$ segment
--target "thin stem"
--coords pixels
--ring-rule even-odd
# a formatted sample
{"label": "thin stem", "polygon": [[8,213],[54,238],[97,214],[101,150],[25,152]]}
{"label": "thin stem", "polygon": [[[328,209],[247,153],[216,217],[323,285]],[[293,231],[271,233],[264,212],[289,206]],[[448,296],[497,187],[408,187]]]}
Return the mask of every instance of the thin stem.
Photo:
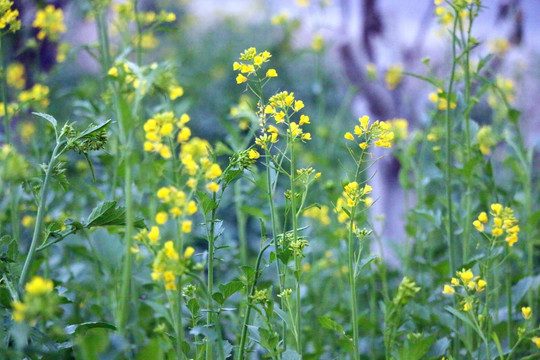
{"label": "thin stem", "polygon": [[234,190],[235,206],[237,223],[237,227],[238,237],[240,245],[240,251],[241,261],[242,265],[247,265],[248,259],[248,247],[246,233],[246,216],[242,210],[243,202],[242,189],[244,184],[241,178],[234,185]]}
{"label": "thin stem", "polygon": [[133,208],[132,185],[132,168],[130,151],[129,149],[125,161],[124,192],[126,212],[126,221],[124,241],[124,258],[122,278],[120,298],[118,324],[119,332],[124,335],[129,311],[129,305],[132,264],[132,256],[131,249],[133,241],[133,227],[134,223]]}
{"label": "thin stem", "polygon": [[[300,282],[301,268],[300,270],[301,259],[296,250],[293,251],[295,264],[295,288],[296,302],[295,306],[296,314],[296,326],[297,331],[295,337],[298,354],[302,355],[301,321],[301,309],[300,286]],[[296,204],[295,183],[294,185],[295,177],[295,164],[294,143],[294,139],[291,139],[290,144],[290,175],[291,216],[293,231],[293,242],[297,242],[298,235],[297,232],[297,217]]]}
{"label": "thin stem", "polygon": [[[452,36],[452,65],[450,79],[446,96],[448,104],[445,115],[446,131],[446,164],[445,179],[446,197],[448,216],[448,222],[446,227],[447,233],[447,241],[449,250],[450,276],[452,276],[452,272],[456,269],[455,248],[453,221],[452,190],[452,176],[451,172],[452,168],[452,152],[451,148],[452,140],[452,123],[450,113],[450,106],[455,76],[456,66],[457,65],[456,52],[457,41],[456,36]],[[455,34],[459,17],[457,15],[454,21],[453,34]]]}
{"label": "thin stem", "polygon": [[2,73],[1,71],[2,77],[1,85],[2,87],[2,99],[4,111],[4,127],[5,141],[8,145],[11,140],[10,132],[11,134],[10,123],[10,116],[8,110],[7,85],[6,64],[6,60],[4,54],[3,37],[0,33],[0,57],[1,65]]}
{"label": "thin stem", "polygon": [[255,270],[255,276],[247,295],[248,298],[247,301],[248,304],[246,308],[246,312],[244,316],[244,322],[242,327],[242,331],[241,335],[239,348],[240,350],[237,360],[241,360],[244,359],[245,344],[247,337],[247,332],[251,310],[250,297],[254,294],[257,282],[260,275],[259,269],[262,258],[264,251],[271,245],[269,243],[261,249],[259,253],[256,261]]}
{"label": "thin stem", "polygon": [[[212,298],[213,290],[213,281],[214,276],[213,269],[214,265],[215,237],[214,233],[215,229],[215,222],[217,205],[214,205],[211,212],[210,227],[208,235],[208,241],[209,243],[208,248],[207,291],[209,298],[209,310],[207,314],[207,326],[210,328],[212,325],[217,326],[214,321],[214,310]],[[212,345],[207,338],[206,343],[206,360],[213,360],[212,353]],[[213,196],[213,200],[215,204],[216,198],[216,194],[214,191]]]}
{"label": "thin stem", "polygon": [[61,149],[62,143],[58,142],[54,149],[46,171],[44,181],[40,191],[40,202],[38,208],[32,241],[23,268],[19,281],[19,289],[23,288],[27,280],[30,269],[35,257],[37,246],[41,239],[42,235],[45,211],[49,189],[49,183],[58,157],[61,153]]}

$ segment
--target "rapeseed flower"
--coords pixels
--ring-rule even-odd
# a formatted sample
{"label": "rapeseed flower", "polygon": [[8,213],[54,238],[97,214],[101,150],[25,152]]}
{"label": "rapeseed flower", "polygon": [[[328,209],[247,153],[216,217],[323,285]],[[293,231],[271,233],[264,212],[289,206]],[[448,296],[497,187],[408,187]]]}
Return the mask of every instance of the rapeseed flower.
{"label": "rapeseed flower", "polygon": [[66,31],[66,27],[64,23],[64,15],[62,10],[56,8],[52,5],[47,5],[45,9],[41,9],[37,11],[36,17],[33,23],[33,27],[40,29],[37,35],[38,40],[43,40],[46,36],[52,41],[58,40],[60,33],[64,33]]}

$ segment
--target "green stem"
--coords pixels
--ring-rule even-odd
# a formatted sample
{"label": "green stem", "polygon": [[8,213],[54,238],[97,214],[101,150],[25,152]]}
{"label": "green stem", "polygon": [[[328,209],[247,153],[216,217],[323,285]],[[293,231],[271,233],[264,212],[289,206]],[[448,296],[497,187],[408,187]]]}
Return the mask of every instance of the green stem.
{"label": "green stem", "polygon": [[[447,233],[447,242],[449,250],[450,276],[452,276],[453,271],[457,268],[455,256],[456,251],[455,247],[453,223],[452,188],[452,176],[451,172],[452,168],[452,151],[451,147],[452,139],[452,123],[450,113],[451,96],[453,89],[457,62],[456,55],[456,36],[453,36],[452,45],[452,65],[450,79],[446,96],[448,105],[447,106],[445,115],[446,131],[446,158],[445,181],[446,197],[448,217],[448,222],[446,227]],[[459,17],[457,15],[454,20],[453,33],[455,34]]]}
{"label": "green stem", "polygon": [[243,202],[242,189],[244,185],[242,179],[239,179],[234,185],[235,211],[236,209],[237,227],[238,237],[240,245],[240,251],[241,261],[242,265],[247,265],[248,259],[248,247],[246,233],[246,226],[247,220],[245,215],[242,210]]}
{"label": "green stem", "polygon": [[247,332],[251,310],[250,297],[254,294],[256,287],[257,282],[260,275],[259,269],[262,258],[264,252],[270,245],[270,243],[261,248],[256,261],[255,270],[255,276],[247,295],[248,299],[247,300],[248,306],[247,304],[246,311],[244,317],[244,322],[242,327],[242,331],[241,335],[239,348],[240,350],[237,360],[244,360],[245,344],[247,337]]}
{"label": "green stem", "polygon": [[11,139],[10,132],[11,134],[10,123],[10,117],[8,111],[7,86],[7,73],[6,75],[7,70],[6,61],[4,54],[3,37],[0,33],[0,54],[2,81],[1,80],[2,92],[2,99],[4,111],[4,127],[5,141],[8,145],[11,141]]}
{"label": "green stem", "polygon": [[122,277],[120,299],[119,307],[118,326],[119,332],[123,335],[125,335],[125,329],[128,317],[129,311],[132,263],[133,262],[131,250],[133,242],[133,228],[134,222],[133,209],[132,186],[133,182],[132,175],[132,168],[130,151],[129,149],[125,160],[124,193],[126,212],[126,221],[124,241],[124,257]]}
{"label": "green stem", "polygon": [[[465,84],[464,95],[465,109],[464,113],[465,123],[466,148],[465,155],[465,166],[471,166],[472,150],[470,124],[470,112],[472,109],[473,104],[471,102],[471,85],[470,62],[470,46],[471,32],[473,21],[472,17],[473,13],[472,8],[469,12],[469,25],[467,31],[466,40],[464,72],[465,74]],[[472,218],[472,176],[473,172],[471,168],[467,172],[465,198],[465,204],[466,211],[465,222],[463,226],[464,231],[463,242],[463,261],[464,263],[468,261],[470,248],[470,238]]]}
{"label": "green stem", "polygon": [[31,266],[34,260],[38,244],[41,240],[42,235],[45,211],[49,189],[49,184],[56,162],[62,151],[60,150],[62,143],[58,142],[54,149],[46,171],[44,181],[40,191],[40,199],[32,241],[23,268],[19,281],[19,289],[22,289],[27,280]]}
{"label": "green stem", "polygon": [[[297,331],[295,337],[298,354],[302,355],[301,321],[301,301],[300,294],[301,258],[297,252],[293,250],[295,265],[295,288],[296,302],[295,306],[296,314],[296,326]],[[294,185],[295,177],[295,165],[294,142],[292,138],[290,144],[290,174],[291,208],[291,212],[293,232],[293,242],[297,242],[298,235],[297,232],[297,217],[296,204],[295,183]]]}
{"label": "green stem", "polygon": [[[207,288],[207,292],[209,296],[209,307],[207,315],[207,327],[216,326],[214,319],[214,310],[212,297],[213,291],[213,281],[214,276],[213,272],[214,264],[215,238],[214,232],[215,228],[215,222],[217,205],[214,205],[211,212],[210,228],[208,236],[208,263]],[[212,344],[206,338],[206,360],[213,360],[212,353]],[[213,200],[215,204],[216,198],[216,194],[214,191],[213,196]]]}

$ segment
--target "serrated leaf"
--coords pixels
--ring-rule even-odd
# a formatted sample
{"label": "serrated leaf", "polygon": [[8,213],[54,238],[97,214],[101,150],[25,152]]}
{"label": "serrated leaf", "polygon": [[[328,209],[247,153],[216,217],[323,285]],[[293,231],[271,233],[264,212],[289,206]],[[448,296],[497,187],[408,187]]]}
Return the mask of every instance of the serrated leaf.
{"label": "serrated leaf", "polygon": [[31,113],[46,120],[53,125],[56,130],[57,127],[57,120],[52,116],[48,114],[36,112]]}
{"label": "serrated leaf", "polygon": [[[125,212],[126,212],[124,207],[117,207],[117,201],[109,201],[102,203],[93,209],[86,222],[85,227],[88,228],[102,226],[121,226],[125,225]],[[144,220],[139,218],[140,219],[135,219],[134,226],[138,228],[145,228]]]}

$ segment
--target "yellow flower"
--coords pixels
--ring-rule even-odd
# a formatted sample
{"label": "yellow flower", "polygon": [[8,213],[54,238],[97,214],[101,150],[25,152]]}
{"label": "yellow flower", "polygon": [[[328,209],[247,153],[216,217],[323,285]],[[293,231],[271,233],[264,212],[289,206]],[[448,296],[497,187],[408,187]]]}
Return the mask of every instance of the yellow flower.
{"label": "yellow flower", "polygon": [[160,135],[167,135],[171,134],[174,128],[172,123],[165,123],[160,129]]}
{"label": "yellow flower", "polygon": [[492,229],[492,235],[495,236],[499,236],[503,234],[503,230],[500,228],[496,228]]}
{"label": "yellow flower", "polygon": [[463,311],[467,311],[465,312],[472,310],[472,303],[469,301],[465,301],[463,304]]}
{"label": "yellow flower", "polygon": [[459,280],[457,278],[453,278],[451,279],[451,283],[454,287],[455,286],[459,285]]}
{"label": "yellow flower", "polygon": [[184,95],[184,90],[182,86],[173,86],[169,88],[169,96],[171,100],[174,100]]}
{"label": "yellow flower", "polygon": [[157,224],[162,225],[166,223],[168,219],[168,215],[166,212],[162,211],[157,213],[155,219]]}
{"label": "yellow flower", "polygon": [[187,127],[182,127],[177,137],[177,142],[180,143],[186,142],[191,136],[191,130]]}
{"label": "yellow flower", "polygon": [[247,81],[247,77],[246,77],[243,75],[242,74],[238,74],[236,78],[237,85],[238,84],[239,84],[243,83]]}
{"label": "yellow flower", "polygon": [[48,37],[53,41],[58,40],[59,33],[62,33],[66,31],[66,27],[64,23],[64,15],[62,9],[57,9],[52,5],[47,5],[45,9],[41,9],[37,11],[36,17],[33,23],[33,27],[41,29],[40,30],[37,35],[38,40],[42,40],[46,37]]}
{"label": "yellow flower", "polygon": [[19,301],[13,301],[12,306],[14,311],[12,317],[15,322],[20,322],[24,321],[25,315],[25,313],[27,309],[27,305]]}
{"label": "yellow flower", "polygon": [[308,0],[296,0],[296,4],[301,7],[306,7],[310,5],[310,1]]}
{"label": "yellow flower", "polygon": [[521,309],[523,318],[526,320],[527,320],[531,319],[532,315],[532,311],[530,307],[522,307]]}
{"label": "yellow flower", "polygon": [[484,290],[487,284],[488,283],[484,280],[483,279],[479,279],[477,282],[476,292],[480,292]]}
{"label": "yellow flower", "polygon": [[256,150],[252,149],[251,148],[248,155],[250,160],[251,159],[254,160],[259,158],[260,156],[260,155]]}
{"label": "yellow flower", "polygon": [[501,204],[497,203],[491,205],[491,210],[493,211],[494,215],[498,216],[502,213],[503,207]]}
{"label": "yellow flower", "polygon": [[184,256],[184,258],[187,259],[191,258],[195,251],[195,249],[193,247],[189,246],[185,249]]}
{"label": "yellow flower", "polygon": [[192,228],[192,221],[190,220],[186,220],[182,222],[182,232],[186,233],[190,233]]}
{"label": "yellow flower", "polygon": [[276,77],[278,76],[277,71],[274,69],[270,69],[266,72],[266,76],[267,78]]}
{"label": "yellow flower", "polygon": [[484,226],[479,220],[475,220],[473,223],[474,227],[480,232],[484,232]]}
{"label": "yellow flower", "polygon": [[310,120],[309,116],[305,115],[301,115],[300,118],[299,125],[308,124],[310,124]]}
{"label": "yellow flower", "polygon": [[210,167],[207,171],[205,175],[206,178],[209,179],[213,179],[219,177],[222,173],[222,171],[219,165],[214,163]]}
{"label": "yellow flower", "polygon": [[174,248],[174,244],[172,241],[168,241],[164,244],[164,248],[166,257],[172,260],[177,260],[179,259],[179,255],[178,254]]}
{"label": "yellow flower", "polygon": [[163,187],[159,189],[157,193],[157,197],[162,200],[167,200],[171,192],[171,189],[166,187]]}
{"label": "yellow flower", "polygon": [[540,348],[540,337],[534,337],[530,340],[539,348]]}
{"label": "yellow flower", "polygon": [[486,212],[481,212],[478,217],[478,221],[479,221],[484,224],[488,222],[488,218]]}
{"label": "yellow flower", "polygon": [[25,70],[24,65],[18,62],[14,62],[16,63],[11,64],[7,67],[6,74],[6,80],[8,85],[14,88],[19,89],[23,89],[26,83],[25,78]]}
{"label": "yellow flower", "polygon": [[159,238],[159,229],[157,226],[153,226],[152,225],[151,230],[148,234],[148,238],[149,238],[152,244],[156,244],[158,242]]}
{"label": "yellow flower", "polygon": [[448,285],[444,285],[444,288],[442,293],[445,294],[453,294],[455,293],[455,289],[452,286]]}
{"label": "yellow flower", "polygon": [[39,276],[34,276],[32,280],[25,285],[25,289],[27,294],[34,295],[41,295],[50,293],[53,289],[53,282],[50,280],[46,280]]}
{"label": "yellow flower", "polygon": [[35,220],[34,217],[27,215],[25,215],[22,219],[21,223],[23,227],[27,227],[26,228],[30,227],[34,224]]}
{"label": "yellow flower", "polygon": [[304,104],[303,101],[299,100],[297,101],[295,101],[294,106],[294,111],[297,112],[303,108],[304,108]]}
{"label": "yellow flower", "polygon": [[115,67],[111,67],[108,72],[108,75],[114,77],[118,77],[118,69]]}
{"label": "yellow flower", "polygon": [[312,50],[316,52],[319,52],[323,50],[325,45],[323,36],[319,34],[315,34],[312,40],[311,45]]}
{"label": "yellow flower", "polygon": [[165,145],[161,148],[160,153],[160,154],[164,159],[168,159],[171,158],[172,154],[170,148],[166,145]]}
{"label": "yellow flower", "polygon": [[471,270],[470,269],[459,272],[458,270],[457,274],[465,284],[467,284],[472,280],[474,276]]}
{"label": "yellow flower", "polygon": [[219,186],[218,184],[214,182],[211,182],[207,184],[206,187],[207,190],[213,192],[218,192],[219,190]]}
{"label": "yellow flower", "polygon": [[403,67],[400,65],[394,65],[389,68],[388,69],[386,74],[385,75],[385,79],[386,85],[388,89],[393,90],[401,83],[403,75]]}

